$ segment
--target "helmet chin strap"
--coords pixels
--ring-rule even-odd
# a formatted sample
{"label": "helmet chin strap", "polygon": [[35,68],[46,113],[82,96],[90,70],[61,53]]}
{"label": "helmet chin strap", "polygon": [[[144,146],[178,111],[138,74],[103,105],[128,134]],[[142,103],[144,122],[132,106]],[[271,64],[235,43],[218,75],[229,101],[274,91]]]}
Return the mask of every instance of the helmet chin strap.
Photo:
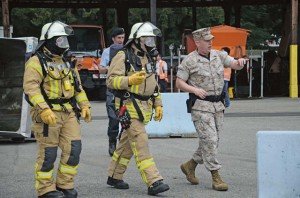
{"label": "helmet chin strap", "polygon": [[138,49],[143,52],[146,52],[145,49],[143,49],[141,45],[142,45],[140,39],[140,38],[136,39],[135,38],[135,42],[137,49]]}
{"label": "helmet chin strap", "polygon": [[[142,44],[140,39],[136,39],[138,40],[135,40],[135,42],[137,49],[138,49],[143,52],[147,53],[148,55],[152,57],[156,57],[158,54],[157,48],[155,47],[150,47],[144,44]],[[143,47],[141,46],[144,45]],[[143,48],[144,46],[144,50]]]}

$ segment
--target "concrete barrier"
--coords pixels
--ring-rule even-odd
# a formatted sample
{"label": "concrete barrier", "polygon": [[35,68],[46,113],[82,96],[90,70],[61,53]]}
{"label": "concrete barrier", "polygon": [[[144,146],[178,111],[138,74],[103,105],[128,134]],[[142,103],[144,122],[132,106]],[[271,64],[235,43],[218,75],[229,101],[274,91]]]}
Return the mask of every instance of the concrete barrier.
{"label": "concrete barrier", "polygon": [[256,136],[257,136],[257,157],[258,179],[258,198],[300,198],[300,131],[259,131]]}
{"label": "concrete barrier", "polygon": [[160,123],[153,120],[146,126],[147,133],[149,134],[149,137],[196,137],[196,131],[194,127],[193,123],[191,119],[191,115],[187,113],[186,106],[186,100],[188,97],[188,93],[162,93],[163,109],[163,118]]}

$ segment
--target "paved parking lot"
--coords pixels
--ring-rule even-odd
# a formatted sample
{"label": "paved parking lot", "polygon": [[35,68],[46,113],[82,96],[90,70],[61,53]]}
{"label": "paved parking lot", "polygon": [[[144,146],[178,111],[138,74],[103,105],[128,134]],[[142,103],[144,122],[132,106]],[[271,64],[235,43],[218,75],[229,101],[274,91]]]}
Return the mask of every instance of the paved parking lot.
{"label": "paved parking lot", "polygon": [[[204,166],[198,166],[196,174],[200,179],[200,185],[190,185],[186,180],[179,167],[181,163],[189,159],[197,147],[198,142],[197,138],[161,138],[150,139],[150,148],[160,172],[170,186],[170,190],[160,195],[160,197],[189,197],[240,198],[257,197],[256,148],[256,133],[260,130],[299,130],[300,106],[298,99],[294,100],[287,98],[263,98],[265,99],[239,100],[232,101],[232,106],[225,112],[225,129],[224,133],[220,135],[220,141],[219,160],[222,164],[221,174],[223,178],[229,185],[229,190],[226,192],[219,192],[211,190],[211,181],[209,173],[205,170]],[[109,197],[147,197],[147,189],[142,180],[135,166],[134,160],[131,160],[128,170],[125,175],[124,180],[129,183],[130,189],[124,191],[111,188],[106,185],[107,173],[107,169],[110,159],[107,151],[108,141],[106,134],[107,123],[105,106],[105,102],[93,102],[93,122],[89,124],[82,122],[82,133],[83,147],[78,175],[76,178],[76,187],[79,193],[79,197],[86,198]],[[36,155],[36,144],[34,141],[22,143],[15,143],[5,140],[0,140],[0,198],[27,198],[36,197],[34,189],[33,167]]]}

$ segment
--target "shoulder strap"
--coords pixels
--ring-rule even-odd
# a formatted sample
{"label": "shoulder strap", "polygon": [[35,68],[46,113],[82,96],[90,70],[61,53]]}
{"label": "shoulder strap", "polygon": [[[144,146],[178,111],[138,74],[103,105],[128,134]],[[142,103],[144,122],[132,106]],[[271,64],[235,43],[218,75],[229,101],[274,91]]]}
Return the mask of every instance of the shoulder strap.
{"label": "shoulder strap", "polygon": [[125,54],[125,75],[127,76],[129,71],[130,71],[131,66],[130,57],[131,55],[127,48],[124,48],[122,49]]}
{"label": "shoulder strap", "polygon": [[47,72],[45,68],[46,66],[47,68],[47,64],[45,58],[42,53],[38,52],[36,52],[36,54],[38,58],[42,69],[43,77],[45,78],[47,76]]}
{"label": "shoulder strap", "polygon": [[43,87],[45,77],[47,76],[47,72],[45,68],[47,67],[47,63],[45,59],[45,57],[42,53],[38,52],[36,52],[36,54],[39,60],[40,64],[42,68],[43,78],[41,84],[40,82],[40,87],[41,93],[43,96],[46,102],[52,110],[53,107],[49,101],[49,98],[46,93]]}

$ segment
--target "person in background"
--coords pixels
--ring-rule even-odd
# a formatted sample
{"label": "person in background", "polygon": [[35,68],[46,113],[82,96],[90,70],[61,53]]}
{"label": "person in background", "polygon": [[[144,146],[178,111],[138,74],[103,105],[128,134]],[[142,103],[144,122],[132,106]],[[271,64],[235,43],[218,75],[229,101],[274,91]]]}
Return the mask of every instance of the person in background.
{"label": "person in background", "polygon": [[160,87],[160,92],[165,92],[167,91],[168,75],[168,70],[167,63],[163,60],[162,59],[160,54],[158,54],[156,64],[156,71],[158,83]]}
{"label": "person in background", "polygon": [[[225,96],[224,103],[224,104],[227,109],[230,105],[230,100],[228,92],[228,88],[231,76],[231,68],[224,68],[224,86],[223,91]],[[221,51],[225,51],[229,56],[230,54],[230,49],[227,47],[225,47],[221,49]]]}
{"label": "person in background", "polygon": [[[114,151],[115,151],[117,142],[117,138],[119,131],[119,122],[116,116],[115,110],[114,99],[114,95],[111,90],[107,87],[106,96],[106,108],[109,121],[107,132],[107,134],[109,138],[109,146],[108,151],[110,156],[112,156]],[[111,34],[111,38],[113,42],[113,44],[109,47],[104,50],[101,57],[101,60],[99,68],[99,72],[102,74],[106,74],[111,61],[112,57],[114,57],[119,50],[123,48],[124,39],[125,37],[125,33],[123,28],[114,28]]]}
{"label": "person in background", "polygon": [[195,175],[195,169],[198,164],[204,164],[205,168],[211,172],[212,180],[212,189],[219,191],[228,191],[228,184],[223,181],[219,173],[221,166],[217,158],[217,155],[219,143],[219,134],[223,132],[224,112],[225,107],[222,102],[222,93],[224,85],[224,67],[228,67],[239,70],[243,68],[245,63],[249,60],[242,58],[236,60],[225,52],[211,49],[212,47],[212,41],[214,37],[211,33],[210,28],[202,28],[193,32],[193,36],[197,49],[189,54],[187,56],[178,67],[176,86],[180,89],[189,93],[188,107],[188,112],[191,112],[191,115],[194,125],[199,136],[199,143],[198,148],[194,153],[192,158],[180,166],[182,172],[186,175],[186,179],[192,184],[196,185],[199,184],[199,180]]}

